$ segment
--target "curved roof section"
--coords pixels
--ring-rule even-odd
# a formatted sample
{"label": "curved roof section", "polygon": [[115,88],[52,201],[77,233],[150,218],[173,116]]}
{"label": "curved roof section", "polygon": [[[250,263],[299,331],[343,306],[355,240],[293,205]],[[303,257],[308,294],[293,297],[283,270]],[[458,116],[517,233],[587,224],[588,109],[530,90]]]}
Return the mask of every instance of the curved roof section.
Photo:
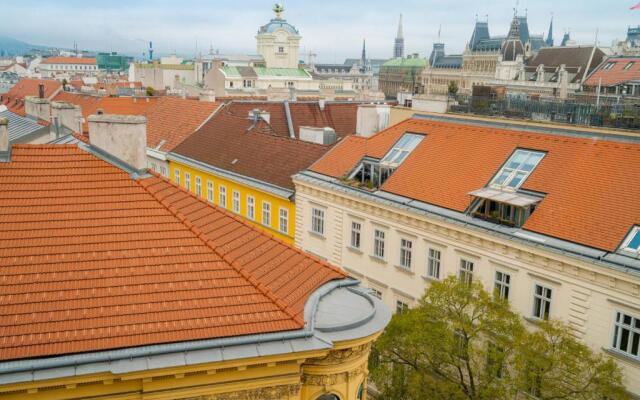
{"label": "curved roof section", "polygon": [[283,242],[243,221],[240,217],[216,207],[155,175],[138,178],[100,158],[90,146],[80,143],[76,145],[18,145],[13,147],[11,162],[0,163],[0,349],[0,361],[50,356],[303,329],[305,304],[310,295],[327,282],[346,278],[344,272]]}
{"label": "curved roof section", "polygon": [[279,18],[275,18],[270,20],[268,24],[261,26],[258,32],[260,34],[272,34],[278,30],[282,29],[289,33],[293,35],[299,35],[299,31],[294,26],[290,24],[284,19]]}

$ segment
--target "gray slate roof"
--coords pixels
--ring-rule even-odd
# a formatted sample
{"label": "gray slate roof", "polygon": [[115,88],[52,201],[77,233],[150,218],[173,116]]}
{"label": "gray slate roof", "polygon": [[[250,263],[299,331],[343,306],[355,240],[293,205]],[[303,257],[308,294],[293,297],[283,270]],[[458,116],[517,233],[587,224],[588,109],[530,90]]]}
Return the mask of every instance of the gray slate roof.
{"label": "gray slate roof", "polygon": [[8,119],[9,123],[8,127],[9,131],[9,140],[11,143],[16,142],[20,142],[20,140],[28,136],[41,130],[45,130],[46,128],[30,118],[20,116],[10,111],[6,110],[4,111],[0,111],[0,118],[4,117]]}

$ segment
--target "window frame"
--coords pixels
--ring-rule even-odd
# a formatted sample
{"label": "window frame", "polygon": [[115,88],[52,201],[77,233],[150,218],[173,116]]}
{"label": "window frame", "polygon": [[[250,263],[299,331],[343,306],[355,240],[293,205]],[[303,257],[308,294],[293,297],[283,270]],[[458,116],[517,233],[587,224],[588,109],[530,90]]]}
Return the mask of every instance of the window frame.
{"label": "window frame", "polygon": [[640,254],[640,245],[637,249],[629,247],[629,246],[634,240],[637,236],[640,237],[640,226],[633,226],[630,231],[625,238],[622,244],[621,249],[625,252],[633,254]]}
{"label": "window frame", "polygon": [[255,197],[251,195],[247,195],[246,198],[246,215],[249,220],[254,221],[255,221],[255,208],[256,203],[255,201]]}
{"label": "window frame", "polygon": [[236,190],[232,190],[232,211],[235,213],[240,213],[240,208],[241,204],[240,199],[240,192]]}
{"label": "window frame", "polygon": [[[287,208],[283,207],[279,207],[279,231],[284,234],[288,235],[289,231],[288,227],[289,221],[289,211]],[[284,216],[283,214],[284,211]],[[284,225],[284,230],[283,228]]]}
{"label": "window frame", "polygon": [[227,189],[225,185],[219,185],[219,191],[218,189],[219,195],[219,206],[226,209],[227,207]]}
{"label": "window frame", "polygon": [[[440,279],[440,275],[442,263],[442,250],[432,247],[427,247],[427,262],[425,274],[427,278],[439,280]],[[435,269],[435,274],[432,273]],[[432,256],[432,252],[434,253]],[[437,257],[435,256],[437,253]]]}
{"label": "window frame", "polygon": [[[424,134],[409,132],[405,132],[393,145],[380,160],[380,164],[389,167],[397,167],[402,164],[425,138]],[[411,141],[415,139],[415,143]]]}
{"label": "window frame", "polygon": [[185,172],[184,186],[187,191],[190,191],[191,189],[190,185],[191,183],[191,175],[189,172]]}
{"label": "window frame", "polygon": [[[545,321],[549,320],[551,316],[551,307],[552,305],[554,288],[551,288],[540,283],[535,282],[533,287],[532,318],[536,320]],[[539,286],[542,289],[541,294],[536,293]],[[538,309],[536,300],[540,300],[540,304],[539,311]],[[548,290],[550,296],[546,298],[545,294]],[[538,311],[541,313],[541,316],[536,315]],[[545,303],[547,306],[543,313]]]}
{"label": "window frame", "polygon": [[312,207],[311,214],[311,232],[317,235],[324,237],[325,219],[325,210],[317,207]]}
{"label": "window frame", "polygon": [[[513,152],[490,181],[489,186],[496,189],[512,191],[517,191],[535,170],[546,155],[546,153],[542,151],[517,148]],[[538,160],[534,163],[530,170],[523,169],[532,156],[539,156]],[[515,168],[509,165],[517,161],[517,157],[524,152],[524,158]],[[517,176],[521,177],[516,181]],[[510,184],[515,181],[515,185]]]}
{"label": "window frame", "polygon": [[381,260],[385,260],[386,254],[386,231],[379,229],[375,228],[374,230],[373,253],[373,257]]}
{"label": "window frame", "polygon": [[[362,240],[362,222],[353,220],[351,221],[350,242],[350,246],[351,248],[360,250],[362,243],[361,238]],[[357,229],[356,227],[357,224]]]}
{"label": "window frame", "polygon": [[469,285],[473,282],[475,262],[464,258],[460,258],[458,272],[458,278],[463,282]]}
{"label": "window frame", "polygon": [[201,197],[202,195],[202,180],[200,176],[196,176],[195,179],[195,193],[197,197]]}
{"label": "window frame", "polygon": [[396,299],[396,303],[395,312],[397,314],[402,314],[406,313],[409,309],[409,304],[404,301],[400,299]]}
{"label": "window frame", "polygon": [[[510,293],[512,279],[510,273],[503,272],[502,270],[496,270],[494,274],[494,296],[499,299],[503,299],[504,300],[509,301],[509,297]],[[498,274],[502,275],[502,280],[498,280]],[[506,281],[505,282],[504,277],[507,277]]]}
{"label": "window frame", "polygon": [[174,183],[180,186],[181,176],[181,172],[180,170],[176,168],[174,171]]}
{"label": "window frame", "polygon": [[[610,349],[627,357],[640,361],[640,343],[636,348],[637,354],[633,355],[633,340],[637,337],[640,342],[640,317],[626,311],[614,309],[613,327],[611,335],[611,344]],[[627,343],[626,350],[620,349],[623,334],[619,333],[619,329],[624,329],[628,331],[627,338]],[[624,317],[632,318],[630,324],[624,324]]]}
{"label": "window frame", "polygon": [[271,227],[271,221],[272,223],[271,214],[271,203],[268,201],[262,201],[262,207],[261,211],[262,211],[261,215],[262,217],[261,221],[262,225],[269,227]]}
{"label": "window frame", "polygon": [[211,202],[209,203],[214,203],[215,190],[213,181],[207,180],[207,201]]}
{"label": "window frame", "polygon": [[400,267],[410,272],[412,268],[413,244],[413,240],[405,238],[400,238],[399,268]]}

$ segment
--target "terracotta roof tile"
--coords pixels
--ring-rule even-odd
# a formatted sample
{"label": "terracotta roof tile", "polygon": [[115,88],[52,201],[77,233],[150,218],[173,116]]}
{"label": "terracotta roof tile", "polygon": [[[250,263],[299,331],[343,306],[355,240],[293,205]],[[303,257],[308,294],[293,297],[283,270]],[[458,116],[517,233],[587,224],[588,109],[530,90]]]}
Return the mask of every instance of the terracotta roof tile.
{"label": "terracotta roof tile", "polygon": [[[342,271],[287,245],[275,238],[248,225],[238,217],[204,202],[156,175],[133,181],[129,174],[99,159],[74,145],[14,145],[11,162],[0,164],[0,333],[0,360],[31,358],[153,344],[300,329],[303,325],[304,300],[317,288],[328,281],[346,277]],[[273,254],[287,254],[287,262],[273,264]]]}
{"label": "terracotta roof tile", "polygon": [[[599,68],[593,72],[585,82],[585,86],[597,87],[599,83],[603,86],[613,86],[625,83],[631,81],[640,81],[640,57],[609,57],[597,67]],[[609,63],[614,63],[610,68],[606,68]]]}
{"label": "terracotta roof tile", "polygon": [[69,64],[90,65],[96,65],[96,58],[66,57],[48,57],[42,61],[42,64]]}
{"label": "terracotta roof tile", "polygon": [[51,80],[27,79],[21,79],[18,83],[11,88],[7,93],[0,95],[0,104],[5,105],[10,111],[22,116],[25,116],[24,107],[24,101],[26,96],[39,96],[39,85],[43,84],[45,89],[44,94],[45,98],[50,99],[60,91],[62,90],[62,85],[59,81]]}
{"label": "terracotta roof tile", "polygon": [[474,126],[469,124],[416,119],[411,119],[394,126],[368,139],[352,137],[339,144],[311,167],[312,171],[339,178],[351,171],[365,155],[381,159],[404,132],[424,133],[426,137],[380,189],[385,191],[461,212],[465,211],[469,204],[469,192],[486,186],[516,148],[523,148],[543,151],[547,154],[521,188],[545,194],[544,198],[524,225],[524,229],[607,251],[616,251],[633,224],[640,224],[640,210],[637,206],[640,195],[640,187],[629,182],[640,182],[640,144],[635,144],[565,136],[558,134],[542,134],[513,130]]}

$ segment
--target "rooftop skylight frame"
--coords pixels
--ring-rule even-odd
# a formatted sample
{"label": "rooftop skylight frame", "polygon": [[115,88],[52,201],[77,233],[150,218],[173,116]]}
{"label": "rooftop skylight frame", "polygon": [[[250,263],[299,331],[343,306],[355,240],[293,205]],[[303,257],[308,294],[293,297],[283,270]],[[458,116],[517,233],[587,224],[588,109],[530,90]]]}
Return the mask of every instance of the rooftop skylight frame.
{"label": "rooftop skylight frame", "polygon": [[640,255],[640,226],[635,225],[631,230],[623,242],[621,248],[623,251],[637,255]]}
{"label": "rooftop skylight frame", "polygon": [[379,164],[389,167],[396,168],[405,161],[412,152],[421,142],[426,135],[422,134],[409,132],[405,132],[402,136],[393,146],[381,160]]}
{"label": "rooftop skylight frame", "polygon": [[517,191],[536,168],[545,155],[545,153],[541,151],[522,149],[516,149],[492,180],[489,186],[496,189],[511,191]]}

